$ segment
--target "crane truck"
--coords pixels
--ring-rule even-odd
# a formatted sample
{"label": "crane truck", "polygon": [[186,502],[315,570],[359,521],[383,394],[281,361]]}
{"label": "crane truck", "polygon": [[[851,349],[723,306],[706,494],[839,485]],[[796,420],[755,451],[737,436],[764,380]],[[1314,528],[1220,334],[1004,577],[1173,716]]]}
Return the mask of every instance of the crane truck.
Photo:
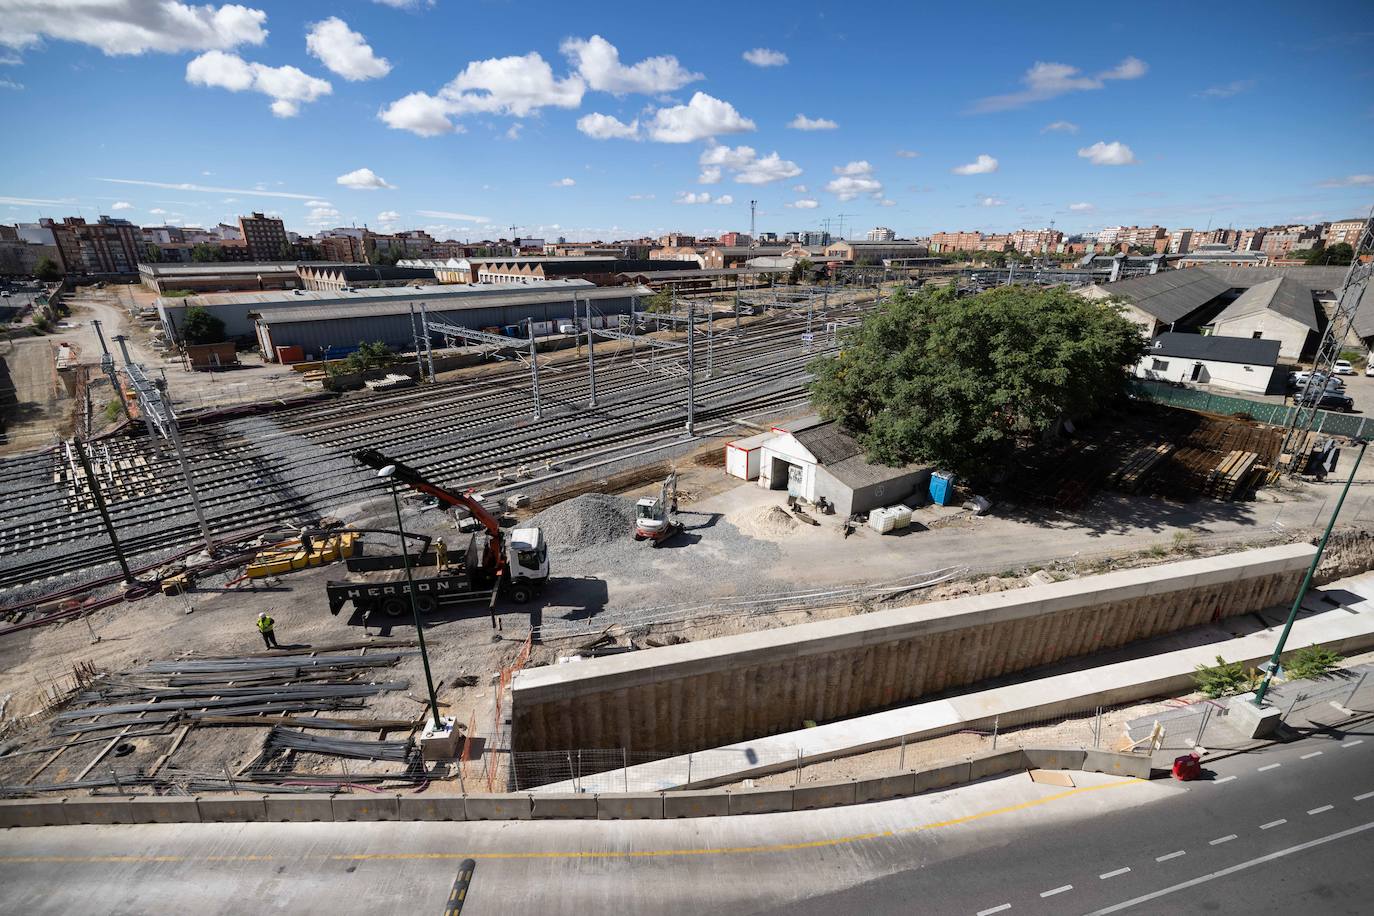
{"label": "crane truck", "polygon": [[349,603],[365,615],[375,610],[393,618],[410,614],[410,593],[405,571],[408,560],[414,582],[416,606],[422,613],[434,610],[442,603],[486,601],[492,606],[502,594],[517,604],[527,603],[541,591],[549,576],[548,548],[539,527],[516,528],[508,533],[502,530],[497,519],[478,500],[467,493],[449,491],[426,480],[417,470],[369,448],[355,452],[353,458],[363,465],[379,470],[392,466],[392,481],[431,496],[446,506],[465,509],[485,530],[471,535],[465,549],[448,549],[443,541],[417,535],[422,542],[419,554],[410,553],[403,537],[402,553],[394,556],[357,556],[347,559],[347,578],[325,583],[331,613],[336,615]]}

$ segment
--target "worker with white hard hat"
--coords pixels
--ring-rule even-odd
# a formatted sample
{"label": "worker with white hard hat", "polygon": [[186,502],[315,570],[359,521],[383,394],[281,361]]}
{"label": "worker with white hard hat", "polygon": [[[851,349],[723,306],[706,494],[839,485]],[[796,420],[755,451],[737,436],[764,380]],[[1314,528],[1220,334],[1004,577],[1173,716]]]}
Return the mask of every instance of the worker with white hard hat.
{"label": "worker with white hard hat", "polygon": [[279,648],[274,632],[274,620],[266,612],[262,612],[258,616],[256,623],[258,629],[264,640],[265,645],[268,649]]}

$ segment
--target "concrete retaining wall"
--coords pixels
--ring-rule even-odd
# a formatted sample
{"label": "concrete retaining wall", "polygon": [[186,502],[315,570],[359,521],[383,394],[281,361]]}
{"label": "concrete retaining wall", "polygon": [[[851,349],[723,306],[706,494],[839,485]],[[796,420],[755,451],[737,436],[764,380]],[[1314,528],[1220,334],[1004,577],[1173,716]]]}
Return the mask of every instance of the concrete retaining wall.
{"label": "concrete retaining wall", "polygon": [[520,751],[581,747],[633,747],[638,751],[683,754],[793,730],[806,720],[833,721],[916,700],[925,695],[1284,603],[1291,599],[1315,549],[1309,544],[1293,544],[1130,570],[994,594],[970,596],[850,617],[517,672],[512,689],[515,745]]}
{"label": "concrete retaining wall", "polygon": [[302,822],[572,819],[652,819],[735,815],[810,810],[899,798],[1033,767],[1081,769],[1147,779],[1152,771],[1150,756],[1081,749],[1010,749],[977,755],[926,769],[789,788],[717,789],[653,793],[434,795],[349,794],[345,795],[298,794],[242,795],[214,797],[108,796],[0,800],[0,828],[23,827],[134,824],[284,821]]}

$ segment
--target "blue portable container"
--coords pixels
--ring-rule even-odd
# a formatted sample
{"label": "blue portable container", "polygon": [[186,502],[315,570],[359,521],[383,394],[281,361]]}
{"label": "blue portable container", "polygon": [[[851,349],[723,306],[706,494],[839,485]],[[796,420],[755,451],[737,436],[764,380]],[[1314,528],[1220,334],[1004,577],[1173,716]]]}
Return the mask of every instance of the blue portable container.
{"label": "blue portable container", "polygon": [[942,472],[933,472],[930,477],[929,494],[933,503],[942,506],[948,505],[953,498],[955,478],[953,474]]}

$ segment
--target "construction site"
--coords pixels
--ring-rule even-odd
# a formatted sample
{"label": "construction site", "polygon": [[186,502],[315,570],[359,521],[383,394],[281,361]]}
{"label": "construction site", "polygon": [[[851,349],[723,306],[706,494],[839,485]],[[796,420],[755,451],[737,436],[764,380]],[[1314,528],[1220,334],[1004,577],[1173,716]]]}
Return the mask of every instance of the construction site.
{"label": "construction site", "polygon": [[[196,409],[176,395],[179,377],[138,361],[144,346],[133,323],[104,329],[81,387],[124,399],[108,426],[68,416],[62,441],[5,459],[0,475],[0,796],[43,799],[194,799],[196,819],[343,819],[348,806],[466,800],[429,819],[525,816],[545,799],[657,793],[660,818],[673,792],[841,782],[912,767],[988,749],[1011,731],[1021,746],[1079,744],[1132,763],[1168,746],[1150,724],[1197,698],[1189,673],[1212,653],[1253,662],[1314,557],[1313,539],[1339,509],[1338,535],[1318,569],[1319,583],[1357,576],[1373,565],[1374,468],[1361,467],[1347,500],[1338,488],[1354,438],[1313,432],[1314,410],[1285,427],[1256,420],[1257,413],[1185,410],[1138,396],[1022,453],[998,483],[975,490],[938,468],[870,466],[852,439],[814,415],[807,398],[808,363],[841,347],[842,333],[892,289],[764,289],[593,322],[551,349],[421,314],[408,384],[341,393],[300,389],[274,399]],[[1349,599],[1303,606],[1301,634],[1355,656],[1374,645],[1374,611],[1353,585]],[[468,364],[436,373],[436,350]]]}

